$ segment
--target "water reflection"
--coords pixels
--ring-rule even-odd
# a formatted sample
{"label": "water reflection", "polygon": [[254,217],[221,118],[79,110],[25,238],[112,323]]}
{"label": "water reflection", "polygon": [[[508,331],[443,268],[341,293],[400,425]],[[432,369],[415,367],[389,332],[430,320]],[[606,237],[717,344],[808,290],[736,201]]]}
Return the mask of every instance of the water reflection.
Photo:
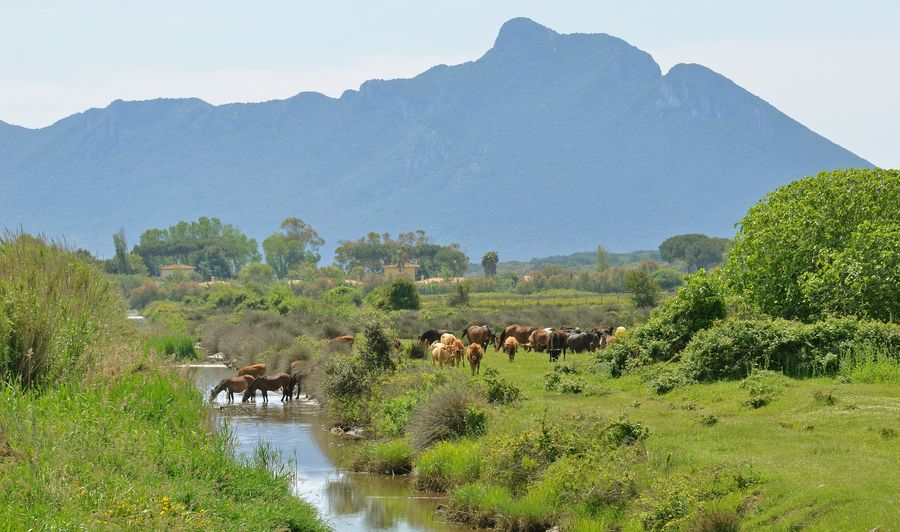
{"label": "water reflection", "polygon": [[[412,492],[406,478],[349,473],[336,467],[339,457],[350,450],[354,443],[333,435],[326,429],[320,410],[315,403],[302,400],[284,404],[276,399],[267,403],[241,403],[237,396],[234,404],[226,404],[226,393],[217,397],[218,421],[228,423],[235,437],[238,452],[248,457],[260,441],[267,441],[281,450],[283,462],[296,468],[295,493],[317,507],[321,515],[337,530],[445,531],[463,529],[443,522],[436,508],[442,499]],[[210,391],[222,378],[233,375],[233,371],[226,368],[190,368],[197,386],[207,398]]]}

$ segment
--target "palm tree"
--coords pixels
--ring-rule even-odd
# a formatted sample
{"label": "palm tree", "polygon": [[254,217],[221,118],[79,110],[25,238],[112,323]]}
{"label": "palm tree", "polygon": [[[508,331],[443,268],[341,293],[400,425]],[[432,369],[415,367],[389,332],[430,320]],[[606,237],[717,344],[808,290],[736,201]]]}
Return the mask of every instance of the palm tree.
{"label": "palm tree", "polygon": [[497,271],[497,265],[499,261],[499,257],[496,251],[489,251],[482,257],[481,262],[484,272],[486,276],[495,276]]}

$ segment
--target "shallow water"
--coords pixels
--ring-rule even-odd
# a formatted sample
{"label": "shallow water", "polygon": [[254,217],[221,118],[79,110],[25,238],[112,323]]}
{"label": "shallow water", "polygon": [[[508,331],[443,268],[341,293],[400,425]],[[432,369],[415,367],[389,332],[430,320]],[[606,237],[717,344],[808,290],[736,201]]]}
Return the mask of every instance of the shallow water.
{"label": "shallow water", "polygon": [[[351,473],[337,467],[338,457],[354,445],[352,441],[330,434],[320,409],[314,402],[302,400],[284,404],[279,400],[281,392],[269,393],[269,404],[263,404],[259,395],[256,403],[240,403],[240,394],[236,394],[234,404],[226,404],[227,393],[220,394],[216,402],[219,422],[228,424],[235,435],[237,451],[248,457],[260,441],[266,441],[281,451],[282,462],[296,471],[294,488],[296,495],[313,504],[322,516],[336,531],[384,530],[405,532],[463,530],[459,526],[443,522],[437,507],[445,499],[412,491],[407,478]],[[206,398],[213,386],[223,378],[234,374],[233,370],[226,368],[186,368],[194,377],[196,384]]]}

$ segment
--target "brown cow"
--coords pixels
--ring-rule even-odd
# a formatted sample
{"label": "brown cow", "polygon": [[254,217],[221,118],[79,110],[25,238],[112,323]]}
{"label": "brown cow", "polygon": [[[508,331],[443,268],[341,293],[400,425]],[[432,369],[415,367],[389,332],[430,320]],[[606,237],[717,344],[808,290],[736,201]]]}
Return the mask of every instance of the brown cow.
{"label": "brown cow", "polygon": [[444,363],[453,364],[455,359],[453,352],[449,347],[439,342],[436,342],[431,345],[432,353],[432,364],[438,363],[441,368],[443,367]]}
{"label": "brown cow", "polygon": [[516,325],[511,325],[506,328],[497,339],[495,346],[495,350],[499,350],[500,346],[504,343],[506,338],[511,336],[515,338],[521,346],[529,342],[529,338],[532,332],[539,328],[533,327],[528,327]]}
{"label": "brown cow", "polygon": [[509,362],[513,362],[518,348],[518,341],[513,337],[508,337],[504,342],[503,347],[503,351],[507,354],[509,358]]}
{"label": "brown cow", "polygon": [[238,376],[249,375],[256,377],[263,377],[266,373],[266,364],[264,363],[255,364],[246,366],[240,368],[238,372]]}
{"label": "brown cow", "polygon": [[259,377],[253,380],[248,386],[242,397],[242,402],[246,402],[258,390],[263,391],[263,402],[268,403],[267,392],[281,389],[282,393],[281,401],[284,402],[291,399],[291,384],[293,380],[291,376],[286,373],[279,373],[269,376]]}
{"label": "brown cow", "polygon": [[341,349],[352,350],[355,339],[355,337],[351,335],[345,335],[343,336],[335,337],[328,342],[328,346],[334,349]]}
{"label": "brown cow", "polygon": [[488,345],[496,342],[496,335],[490,327],[485,325],[481,326],[469,326],[464,329],[461,337],[466,339],[471,343],[479,343],[483,349],[486,350]]}
{"label": "brown cow", "polygon": [[484,356],[484,351],[481,345],[477,343],[471,343],[466,350],[466,357],[469,363],[473,377],[476,373],[480,373],[480,363]]}
{"label": "brown cow", "polygon": [[454,365],[458,366],[462,363],[462,359],[464,355],[465,351],[465,346],[462,341],[454,337],[454,338],[449,339],[448,343],[446,344],[453,353],[455,362]]}
{"label": "brown cow", "polygon": [[241,376],[231,377],[220,380],[220,382],[211,392],[209,400],[214,401],[221,392],[227,390],[227,402],[230,403],[234,401],[234,392],[241,392],[245,391],[248,385],[255,377],[251,375],[245,375]]}

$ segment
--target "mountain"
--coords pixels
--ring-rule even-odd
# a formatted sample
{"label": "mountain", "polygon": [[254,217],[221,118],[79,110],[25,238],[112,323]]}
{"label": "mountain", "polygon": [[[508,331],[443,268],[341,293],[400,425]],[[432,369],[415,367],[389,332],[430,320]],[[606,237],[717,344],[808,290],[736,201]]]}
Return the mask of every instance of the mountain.
{"label": "mountain", "polygon": [[614,250],[652,248],[672,234],[692,232],[731,236],[734,223],[766,192],[798,177],[836,168],[871,166],[869,162],[816,134],[723,76],[697,64],[679,64],[664,75],[649,54],[607,34],[559,34],[526,18],[504,23],[493,47],[479,59],[454,66],[438,65],[411,79],[371,80],[335,99],[306,91],[286,100],[215,106],[194,98],[119,102],[68,117],[36,131],[0,123],[0,224],[67,238],[68,243],[110,253],[112,233],[123,227],[133,243],[146,228],[163,227],[202,215],[217,216],[260,239],[274,231],[285,216],[300,216],[317,228],[333,248],[339,239],[352,239],[371,231],[402,231],[423,228],[439,242],[457,241],[474,258],[495,248],[504,260],[569,253],[601,245]]}

